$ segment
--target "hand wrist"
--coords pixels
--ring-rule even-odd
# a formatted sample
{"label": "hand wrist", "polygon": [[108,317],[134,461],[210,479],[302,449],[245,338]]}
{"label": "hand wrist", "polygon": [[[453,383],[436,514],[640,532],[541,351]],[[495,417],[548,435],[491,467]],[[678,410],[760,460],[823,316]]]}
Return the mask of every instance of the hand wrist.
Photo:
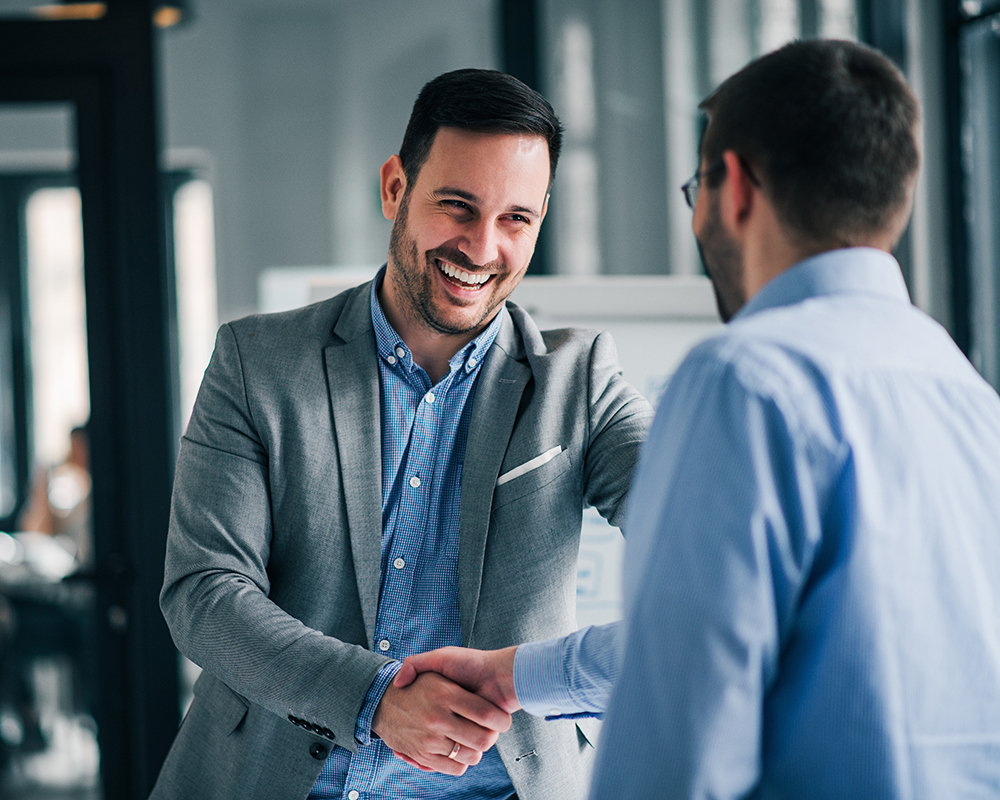
{"label": "hand wrist", "polygon": [[376,729],[377,721],[384,696],[391,684],[402,663],[394,661],[384,664],[377,674],[367,692],[356,722],[355,731],[355,737],[359,745],[365,745],[369,744],[373,735],[378,736]]}

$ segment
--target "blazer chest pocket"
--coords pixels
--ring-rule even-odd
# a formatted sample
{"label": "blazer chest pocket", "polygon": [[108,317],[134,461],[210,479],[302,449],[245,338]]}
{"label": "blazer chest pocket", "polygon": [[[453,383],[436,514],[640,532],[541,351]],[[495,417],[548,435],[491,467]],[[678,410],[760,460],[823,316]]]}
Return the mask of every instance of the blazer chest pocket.
{"label": "blazer chest pocket", "polygon": [[523,463],[501,471],[494,492],[493,505],[494,509],[499,508],[534,492],[546,486],[556,480],[570,469],[572,462],[569,452],[558,445]]}

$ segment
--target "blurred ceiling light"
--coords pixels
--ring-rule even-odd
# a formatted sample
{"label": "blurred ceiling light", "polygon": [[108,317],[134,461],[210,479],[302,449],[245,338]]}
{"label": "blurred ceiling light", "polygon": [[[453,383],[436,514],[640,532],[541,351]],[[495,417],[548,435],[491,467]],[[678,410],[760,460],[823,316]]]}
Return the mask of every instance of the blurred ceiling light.
{"label": "blurred ceiling light", "polygon": [[153,15],[154,24],[158,27],[163,28],[168,28],[176,25],[185,20],[188,15],[184,4],[179,2],[172,2],[158,5],[155,9]]}
{"label": "blurred ceiling light", "polygon": [[37,6],[32,9],[32,13],[41,19],[53,21],[78,20],[98,20],[105,16],[107,9],[107,4],[99,2],[72,2],[65,3]]}
{"label": "blurred ceiling light", "polygon": [[[102,2],[79,2],[75,0],[65,0],[59,3],[37,6],[32,9],[32,13],[41,19],[53,21],[78,20],[99,20],[107,14],[107,4]],[[160,28],[168,28],[177,25],[189,17],[187,4],[181,0],[174,1],[157,4],[153,13],[153,23]]]}

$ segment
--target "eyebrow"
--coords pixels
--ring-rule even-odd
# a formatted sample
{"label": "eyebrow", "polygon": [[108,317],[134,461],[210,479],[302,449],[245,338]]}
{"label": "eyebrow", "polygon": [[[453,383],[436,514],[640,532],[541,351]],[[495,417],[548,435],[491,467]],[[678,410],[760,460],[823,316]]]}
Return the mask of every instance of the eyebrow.
{"label": "eyebrow", "polygon": [[[481,200],[477,196],[467,191],[458,188],[445,186],[432,191],[432,195],[437,198],[450,197],[458,197],[475,205],[481,205]],[[539,212],[535,209],[528,207],[518,206],[514,206],[508,209],[508,212],[520,213],[529,215],[535,217],[539,217]]]}

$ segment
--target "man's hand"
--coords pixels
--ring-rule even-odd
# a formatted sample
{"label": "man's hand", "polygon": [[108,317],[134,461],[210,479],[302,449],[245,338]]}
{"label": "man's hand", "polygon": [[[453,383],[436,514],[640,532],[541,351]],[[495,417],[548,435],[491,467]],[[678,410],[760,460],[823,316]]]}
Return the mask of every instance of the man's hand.
{"label": "man's hand", "polygon": [[521,708],[516,696],[513,677],[513,668],[516,645],[500,650],[479,650],[457,647],[447,647],[408,657],[394,679],[393,685],[398,688],[407,686],[422,673],[434,672],[444,676],[470,691],[474,692],[509,714]]}
{"label": "man's hand", "polygon": [[[453,775],[463,775],[469,765],[478,764],[484,752],[495,744],[499,733],[507,730],[511,723],[510,715],[484,699],[466,690],[438,674],[430,673],[415,677],[406,688],[389,684],[373,716],[372,730],[404,761],[425,771],[435,771]],[[450,757],[456,744],[460,745],[457,753]]]}

